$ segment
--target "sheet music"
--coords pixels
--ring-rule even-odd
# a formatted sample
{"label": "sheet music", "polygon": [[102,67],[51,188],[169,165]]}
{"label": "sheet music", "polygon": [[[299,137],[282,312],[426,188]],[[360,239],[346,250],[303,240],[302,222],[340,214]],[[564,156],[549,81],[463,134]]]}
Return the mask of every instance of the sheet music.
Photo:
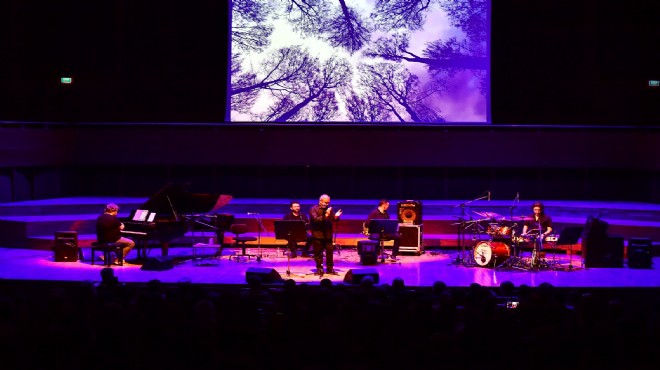
{"label": "sheet music", "polygon": [[149,213],[149,212],[150,211],[146,210],[137,209],[132,219],[134,221],[145,221]]}

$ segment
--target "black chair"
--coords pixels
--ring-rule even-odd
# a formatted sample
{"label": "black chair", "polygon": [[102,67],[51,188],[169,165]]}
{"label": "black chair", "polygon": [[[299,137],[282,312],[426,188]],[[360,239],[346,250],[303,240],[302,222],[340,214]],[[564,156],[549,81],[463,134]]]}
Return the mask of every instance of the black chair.
{"label": "black chair", "polygon": [[102,252],[104,257],[104,266],[111,266],[112,264],[111,254],[114,252],[118,260],[118,264],[122,267],[124,262],[123,255],[123,249],[119,243],[113,242],[99,242],[97,241],[92,243],[91,250],[91,264],[94,265],[95,263],[95,252]]}
{"label": "black chair", "polygon": [[391,255],[388,255],[385,251],[384,242],[389,241],[393,241],[396,243],[400,238],[398,221],[396,219],[392,220],[388,219],[371,219],[368,223],[368,232],[369,234],[368,239],[372,241],[376,241],[379,243],[380,251],[380,258],[382,263],[388,262],[396,262],[395,258],[390,259]]}
{"label": "black chair", "polygon": [[357,250],[360,257],[360,263],[363,265],[375,265],[378,263],[378,259],[380,255],[380,245],[378,241],[372,240],[361,240],[357,242]]}
{"label": "black chair", "polygon": [[235,246],[241,248],[241,254],[233,256],[237,261],[242,257],[248,257],[248,261],[252,257],[257,257],[259,256],[248,254],[246,251],[246,243],[249,242],[258,241],[257,237],[251,236],[241,236],[248,232],[248,228],[247,224],[231,224],[230,231],[236,235],[232,238]]}

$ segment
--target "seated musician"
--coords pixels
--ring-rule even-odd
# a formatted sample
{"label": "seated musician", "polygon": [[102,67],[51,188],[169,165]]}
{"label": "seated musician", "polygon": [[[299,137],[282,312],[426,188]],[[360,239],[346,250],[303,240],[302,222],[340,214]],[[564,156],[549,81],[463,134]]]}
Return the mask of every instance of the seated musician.
{"label": "seated musician", "polygon": [[117,218],[119,208],[115,203],[110,203],[106,205],[103,213],[97,218],[96,225],[97,242],[104,243],[115,242],[122,248],[124,261],[128,254],[135,246],[135,242],[128,238],[121,236],[121,232],[124,228],[124,224]]}
{"label": "seated musician", "polygon": [[[300,212],[301,206],[298,201],[291,201],[290,204],[290,212],[289,212],[283,216],[283,220],[300,220],[304,221],[307,228],[309,227],[309,219],[307,215]],[[308,231],[307,240],[302,250],[302,257],[310,257],[311,241],[312,241],[311,236]],[[288,245],[292,259],[297,257],[297,243],[298,242],[291,240]]]}
{"label": "seated musician", "polygon": [[[390,205],[389,201],[385,199],[381,199],[379,202],[377,207],[372,211],[371,211],[367,217],[367,222],[366,220],[363,224],[364,233],[368,235],[368,230],[369,224],[372,219],[390,219],[390,215],[387,211]],[[390,259],[395,260],[399,253],[400,237],[399,235],[384,235],[383,237],[389,240],[393,240],[394,242]],[[368,236],[372,240],[378,240],[382,236],[373,234]]]}
{"label": "seated musician", "polygon": [[525,221],[522,231],[522,236],[526,237],[533,233],[537,234],[540,240],[544,240],[553,230],[551,217],[545,213],[544,206],[542,202],[535,202],[532,206],[533,213]]}

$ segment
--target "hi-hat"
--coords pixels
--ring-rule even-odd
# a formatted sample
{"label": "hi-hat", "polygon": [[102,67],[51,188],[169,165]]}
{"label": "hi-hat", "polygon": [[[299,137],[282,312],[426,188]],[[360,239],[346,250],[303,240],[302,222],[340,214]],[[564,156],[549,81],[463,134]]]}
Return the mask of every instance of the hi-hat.
{"label": "hi-hat", "polygon": [[528,220],[532,220],[535,218],[528,216],[515,216],[511,219],[516,220],[524,221]]}

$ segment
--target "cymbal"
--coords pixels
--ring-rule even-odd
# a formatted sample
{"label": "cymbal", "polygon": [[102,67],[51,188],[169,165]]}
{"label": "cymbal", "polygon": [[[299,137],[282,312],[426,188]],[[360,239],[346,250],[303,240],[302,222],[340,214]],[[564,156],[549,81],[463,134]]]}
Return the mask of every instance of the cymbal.
{"label": "cymbal", "polygon": [[502,219],[505,217],[494,212],[482,212],[472,211],[475,213],[487,219]]}
{"label": "cymbal", "polygon": [[526,221],[527,220],[531,220],[535,219],[533,217],[525,216],[514,216],[513,219],[514,220]]}

